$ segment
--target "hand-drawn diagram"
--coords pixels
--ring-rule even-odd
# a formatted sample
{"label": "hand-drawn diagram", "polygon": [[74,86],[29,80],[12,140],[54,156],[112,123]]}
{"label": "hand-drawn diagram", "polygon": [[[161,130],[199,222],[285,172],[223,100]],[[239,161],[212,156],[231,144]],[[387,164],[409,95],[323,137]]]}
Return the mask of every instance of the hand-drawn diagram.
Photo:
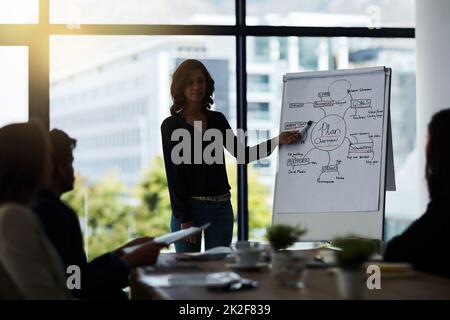
{"label": "hand-drawn diagram", "polygon": [[[289,152],[286,165],[289,174],[304,174],[315,165],[317,174],[317,183],[334,183],[340,180],[344,180],[346,172],[340,169],[342,161],[362,161],[366,166],[379,165],[380,151],[374,147],[376,139],[381,143],[381,136],[378,132],[362,131],[360,125],[353,125],[357,122],[383,119],[383,106],[373,106],[373,88],[352,88],[352,83],[345,79],[339,79],[330,83],[327,89],[316,93],[318,99],[313,101],[293,101],[288,103],[287,107],[291,110],[311,114],[322,114],[321,118],[303,120],[313,120],[313,125],[308,131],[302,142],[303,146],[299,150],[305,149],[306,152]],[[284,130],[300,130],[306,126],[307,121],[285,121]],[[319,113],[309,112],[313,110],[320,110]],[[312,108],[310,111],[305,108]]]}

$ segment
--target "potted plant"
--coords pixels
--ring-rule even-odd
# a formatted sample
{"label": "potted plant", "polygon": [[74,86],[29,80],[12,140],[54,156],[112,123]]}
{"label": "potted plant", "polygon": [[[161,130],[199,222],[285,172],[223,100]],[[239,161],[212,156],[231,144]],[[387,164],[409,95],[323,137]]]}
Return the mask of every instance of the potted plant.
{"label": "potted plant", "polygon": [[270,244],[271,250],[272,268],[275,274],[284,284],[297,286],[298,287],[302,287],[303,285],[301,280],[304,268],[303,258],[298,255],[294,255],[291,251],[285,250],[299,240],[301,236],[305,234],[307,230],[298,226],[278,224],[266,228],[266,238]]}
{"label": "potted plant", "polygon": [[353,235],[348,235],[350,236],[336,238],[333,242],[333,246],[340,248],[340,251],[336,251],[335,254],[337,263],[340,269],[338,273],[338,286],[342,296],[346,299],[361,299],[364,280],[362,266],[370,257],[372,255],[377,252],[380,243],[376,240],[363,238]]}
{"label": "potted plant", "polygon": [[284,250],[295,243],[302,235],[306,233],[306,229],[302,229],[301,227],[297,226],[286,225],[280,224],[267,227],[266,232],[266,237],[270,244],[273,251],[277,251]]}

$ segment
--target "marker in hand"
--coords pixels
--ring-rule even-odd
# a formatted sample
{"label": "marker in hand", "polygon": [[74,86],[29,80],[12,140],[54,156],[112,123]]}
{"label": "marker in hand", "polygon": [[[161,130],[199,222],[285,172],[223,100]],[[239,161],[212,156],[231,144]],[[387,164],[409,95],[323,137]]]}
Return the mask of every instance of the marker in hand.
{"label": "marker in hand", "polygon": [[313,123],[314,122],[310,120],[310,121],[307,122],[307,125],[300,130],[299,131],[300,135],[301,133],[301,140],[302,142],[304,138],[307,132],[307,131],[309,128]]}

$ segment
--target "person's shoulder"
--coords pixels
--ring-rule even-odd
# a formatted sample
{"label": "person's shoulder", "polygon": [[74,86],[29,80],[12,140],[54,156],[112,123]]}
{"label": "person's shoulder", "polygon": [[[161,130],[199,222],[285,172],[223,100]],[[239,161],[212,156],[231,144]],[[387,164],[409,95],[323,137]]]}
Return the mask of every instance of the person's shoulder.
{"label": "person's shoulder", "polygon": [[31,204],[31,207],[34,212],[40,214],[41,212],[47,214],[45,215],[52,214],[57,211],[59,207],[63,204],[56,196],[47,191],[39,191],[35,196]]}
{"label": "person's shoulder", "polygon": [[449,211],[450,207],[450,189],[445,189],[437,195],[433,197],[429,203],[426,211],[424,215],[435,218],[439,217],[439,219],[445,219],[450,220],[450,215],[446,214]]}
{"label": "person's shoulder", "polygon": [[32,202],[31,207],[34,213],[39,216],[42,221],[50,222],[54,224],[62,223],[64,221],[68,220],[78,219],[76,212],[68,205],[56,196],[47,191],[40,191],[35,197]]}
{"label": "person's shoulder", "polygon": [[218,117],[225,118],[224,114],[222,112],[213,110],[207,110],[208,115],[212,117]]}
{"label": "person's shoulder", "polygon": [[215,128],[221,130],[226,130],[230,128],[230,125],[227,118],[226,117],[222,112],[209,110],[210,116],[209,114],[210,127]]}
{"label": "person's shoulder", "polygon": [[176,127],[179,122],[179,117],[181,117],[177,114],[174,114],[169,116],[165,119],[163,121],[161,124],[161,129],[169,129],[175,127]]}
{"label": "person's shoulder", "polygon": [[13,202],[9,202],[0,206],[0,215],[1,217],[9,215],[16,213],[22,213],[26,214],[30,213],[30,210],[26,207],[20,204]]}
{"label": "person's shoulder", "polygon": [[31,203],[31,207],[33,210],[37,207],[45,206],[51,204],[55,203],[54,202],[49,192],[42,190],[38,192],[37,192],[33,198],[32,202]]}
{"label": "person's shoulder", "polygon": [[15,227],[16,226],[34,222],[35,218],[31,210],[25,206],[14,202],[9,202],[11,203],[6,203],[0,206],[0,226],[5,227],[3,228],[9,229],[9,226]]}
{"label": "person's shoulder", "polygon": [[210,119],[215,119],[221,121],[227,121],[226,117],[225,116],[222,112],[210,110],[208,110],[208,115]]}

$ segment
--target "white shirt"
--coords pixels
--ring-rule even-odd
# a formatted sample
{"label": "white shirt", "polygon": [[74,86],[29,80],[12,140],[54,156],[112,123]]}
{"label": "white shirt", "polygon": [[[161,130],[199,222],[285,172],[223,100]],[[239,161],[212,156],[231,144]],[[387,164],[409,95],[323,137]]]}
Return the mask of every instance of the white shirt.
{"label": "white shirt", "polygon": [[72,298],[66,286],[66,279],[64,274],[63,265],[57,252],[48,239],[38,218],[25,206],[15,203],[7,203],[0,206],[0,299],[68,299]]}

